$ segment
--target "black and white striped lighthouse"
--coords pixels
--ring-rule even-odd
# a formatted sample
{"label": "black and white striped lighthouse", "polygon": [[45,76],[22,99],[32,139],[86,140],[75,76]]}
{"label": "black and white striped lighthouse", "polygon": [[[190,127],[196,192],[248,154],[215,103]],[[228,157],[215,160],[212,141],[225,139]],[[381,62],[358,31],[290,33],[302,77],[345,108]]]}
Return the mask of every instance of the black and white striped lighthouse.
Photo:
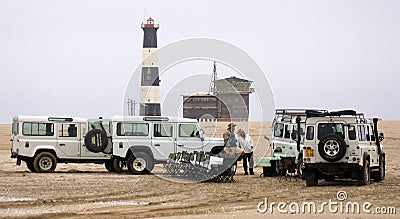
{"label": "black and white striped lighthouse", "polygon": [[159,25],[154,23],[154,21],[150,16],[146,23],[142,23],[141,27],[144,32],[142,57],[143,57],[142,65],[141,86],[140,108],[139,115],[142,116],[160,116],[161,114],[160,100],[159,77],[158,61],[157,50],[157,32]]}

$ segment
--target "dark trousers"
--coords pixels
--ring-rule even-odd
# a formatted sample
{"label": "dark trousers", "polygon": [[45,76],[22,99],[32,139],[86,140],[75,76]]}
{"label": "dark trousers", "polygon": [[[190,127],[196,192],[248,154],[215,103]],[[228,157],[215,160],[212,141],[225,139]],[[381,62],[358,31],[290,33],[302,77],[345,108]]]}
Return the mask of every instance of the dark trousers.
{"label": "dark trousers", "polygon": [[248,171],[248,161],[249,163],[250,169],[249,167],[250,173],[253,173],[253,168],[254,164],[253,157],[253,152],[250,153],[244,153],[243,158],[243,165],[245,173],[249,172]]}

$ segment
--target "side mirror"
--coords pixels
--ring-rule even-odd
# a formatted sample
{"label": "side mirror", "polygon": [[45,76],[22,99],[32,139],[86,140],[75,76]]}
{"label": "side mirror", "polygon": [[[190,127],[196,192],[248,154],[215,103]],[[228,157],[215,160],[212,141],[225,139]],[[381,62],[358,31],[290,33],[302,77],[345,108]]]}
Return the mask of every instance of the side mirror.
{"label": "side mirror", "polygon": [[379,133],[378,139],[379,137],[379,142],[383,141],[384,139],[384,134],[383,133]]}

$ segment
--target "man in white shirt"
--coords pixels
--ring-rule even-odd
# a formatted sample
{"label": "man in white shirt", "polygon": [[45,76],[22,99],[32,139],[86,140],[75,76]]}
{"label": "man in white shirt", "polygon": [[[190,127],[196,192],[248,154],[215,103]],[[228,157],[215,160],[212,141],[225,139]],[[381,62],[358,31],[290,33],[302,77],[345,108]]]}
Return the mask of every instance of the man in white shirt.
{"label": "man in white shirt", "polygon": [[[250,175],[254,175],[253,166],[254,168],[253,152],[254,148],[254,144],[252,139],[244,130],[240,129],[238,132],[239,137],[238,138],[238,143],[241,148],[243,148],[244,152],[243,159],[244,174],[247,175],[250,171]],[[247,163],[247,162],[249,162],[249,169]]]}

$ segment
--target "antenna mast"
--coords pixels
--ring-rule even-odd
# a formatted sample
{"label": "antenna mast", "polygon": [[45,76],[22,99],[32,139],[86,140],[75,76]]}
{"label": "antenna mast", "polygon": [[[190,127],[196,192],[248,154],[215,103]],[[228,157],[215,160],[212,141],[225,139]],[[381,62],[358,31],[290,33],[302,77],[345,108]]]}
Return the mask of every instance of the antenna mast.
{"label": "antenna mast", "polygon": [[217,80],[217,72],[216,65],[216,61],[214,61],[213,68],[213,72],[210,84],[209,91],[209,95],[212,91],[213,93],[215,89],[215,83],[213,82]]}

